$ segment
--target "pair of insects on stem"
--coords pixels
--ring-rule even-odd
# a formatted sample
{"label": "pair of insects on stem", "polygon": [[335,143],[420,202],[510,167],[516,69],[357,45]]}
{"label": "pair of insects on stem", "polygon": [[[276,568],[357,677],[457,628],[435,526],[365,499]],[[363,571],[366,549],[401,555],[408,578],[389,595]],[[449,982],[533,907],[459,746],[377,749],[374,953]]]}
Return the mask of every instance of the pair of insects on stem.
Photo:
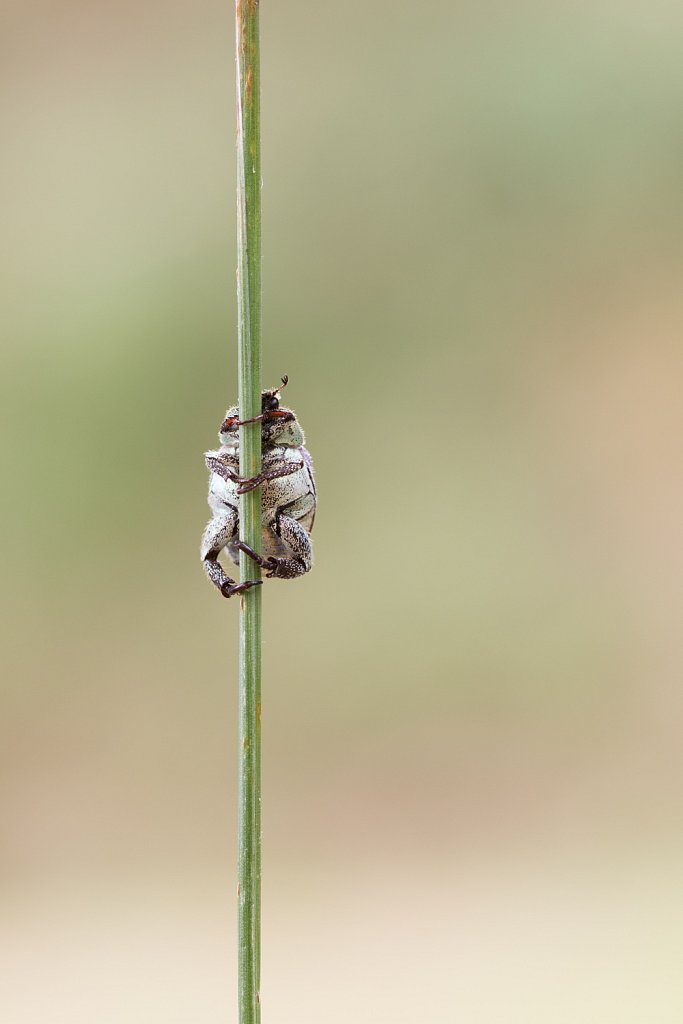
{"label": "pair of insects on stem", "polygon": [[[293,411],[280,406],[280,393],[289,380],[285,375],[280,388],[262,392],[261,414],[248,420],[240,420],[238,406],[229,407],[219,431],[220,448],[205,453],[205,462],[210,474],[208,500],[212,515],[202,537],[201,556],[207,576],[227,599],[263,582],[248,580],[238,583],[227,574],[217,557],[224,549],[237,566],[241,550],[263,569],[269,578],[292,579],[309,572],[313,563],[310,535],[316,511],[316,492],[310,455],[304,446],[304,434]],[[262,520],[261,525],[262,554],[258,554],[240,539],[239,496],[259,487],[261,491]],[[255,422],[261,422],[262,460],[261,471],[251,479],[239,475],[239,426]]]}

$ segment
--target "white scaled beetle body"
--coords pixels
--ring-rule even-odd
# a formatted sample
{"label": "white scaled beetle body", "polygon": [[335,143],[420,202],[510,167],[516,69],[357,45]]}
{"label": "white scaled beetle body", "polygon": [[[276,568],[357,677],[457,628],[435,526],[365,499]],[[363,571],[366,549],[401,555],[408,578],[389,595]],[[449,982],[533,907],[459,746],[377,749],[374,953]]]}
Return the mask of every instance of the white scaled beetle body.
{"label": "white scaled beetle body", "polygon": [[[246,479],[239,477],[239,412],[236,405],[228,409],[219,433],[221,448],[206,453],[205,461],[210,473],[208,501],[213,515],[202,538],[201,555],[207,575],[226,598],[255,585],[252,580],[237,584],[226,574],[217,557],[224,548],[234,563],[239,565],[239,551],[244,551],[265,570],[268,577],[291,579],[304,574],[312,568],[313,560],[310,536],[316,511],[316,492],[310,455],[304,446],[304,435],[294,413],[279,406],[279,389],[262,392],[262,413],[256,419],[262,423],[262,470],[255,478]],[[239,539],[239,495],[260,486],[262,490],[262,554],[258,555]],[[288,381],[283,377],[283,388]]]}

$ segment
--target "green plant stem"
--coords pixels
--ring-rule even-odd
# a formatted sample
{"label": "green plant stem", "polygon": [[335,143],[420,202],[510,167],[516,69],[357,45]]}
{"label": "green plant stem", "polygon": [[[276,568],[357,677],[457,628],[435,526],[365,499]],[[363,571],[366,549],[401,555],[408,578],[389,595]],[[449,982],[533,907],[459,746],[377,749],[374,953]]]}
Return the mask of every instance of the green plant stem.
{"label": "green plant stem", "polygon": [[[261,413],[261,194],[259,27],[259,0],[236,0],[237,106],[238,339],[239,353],[239,405],[241,419],[248,419]],[[241,597],[240,637],[238,873],[238,950],[239,1024],[259,1024],[260,1015],[261,794],[261,586],[246,590]],[[240,538],[256,551],[261,552],[261,493],[259,487],[240,498]],[[240,474],[245,477],[256,476],[261,468],[261,424],[240,426]],[[241,580],[260,579],[259,567],[242,553],[240,557]]]}

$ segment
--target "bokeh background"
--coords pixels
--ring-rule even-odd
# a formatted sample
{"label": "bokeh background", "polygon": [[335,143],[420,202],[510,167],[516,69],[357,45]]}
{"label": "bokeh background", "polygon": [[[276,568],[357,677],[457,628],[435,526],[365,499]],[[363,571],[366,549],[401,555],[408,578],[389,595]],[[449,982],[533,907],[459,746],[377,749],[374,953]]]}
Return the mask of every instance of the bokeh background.
{"label": "bokeh background", "polygon": [[[289,398],[306,428],[320,483],[314,573],[292,584],[274,582],[265,589],[263,1006],[267,1024],[422,1024],[431,1020],[477,1024],[676,1024],[683,1018],[682,670],[683,350],[683,12],[678,2],[373,2],[262,3],[263,67],[265,384],[290,374]],[[236,390],[233,47],[230,3],[5,0],[2,7],[2,497],[6,515],[1,619],[6,633],[0,719],[3,1024],[214,1024],[235,1020],[236,607],[218,600],[203,577],[196,550],[207,515],[203,457]]]}

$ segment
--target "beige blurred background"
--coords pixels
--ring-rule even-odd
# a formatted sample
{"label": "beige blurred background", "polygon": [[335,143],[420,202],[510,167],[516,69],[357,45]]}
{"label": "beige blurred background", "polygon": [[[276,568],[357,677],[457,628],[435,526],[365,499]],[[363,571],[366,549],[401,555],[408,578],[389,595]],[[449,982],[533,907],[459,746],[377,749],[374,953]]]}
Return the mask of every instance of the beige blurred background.
{"label": "beige blurred background", "polygon": [[[681,721],[683,258],[683,11],[677,2],[349,3],[262,2],[263,53],[265,383],[290,375],[289,396],[307,431],[320,487],[315,572],[301,581],[265,586],[263,1015],[265,1024],[673,1024],[683,1020],[683,855]],[[203,457],[235,392],[233,14],[229,3],[6,0],[2,8],[2,499],[6,510],[1,721],[1,1024],[215,1024],[235,1020],[236,607],[219,601],[203,577],[196,550],[207,515]]]}

